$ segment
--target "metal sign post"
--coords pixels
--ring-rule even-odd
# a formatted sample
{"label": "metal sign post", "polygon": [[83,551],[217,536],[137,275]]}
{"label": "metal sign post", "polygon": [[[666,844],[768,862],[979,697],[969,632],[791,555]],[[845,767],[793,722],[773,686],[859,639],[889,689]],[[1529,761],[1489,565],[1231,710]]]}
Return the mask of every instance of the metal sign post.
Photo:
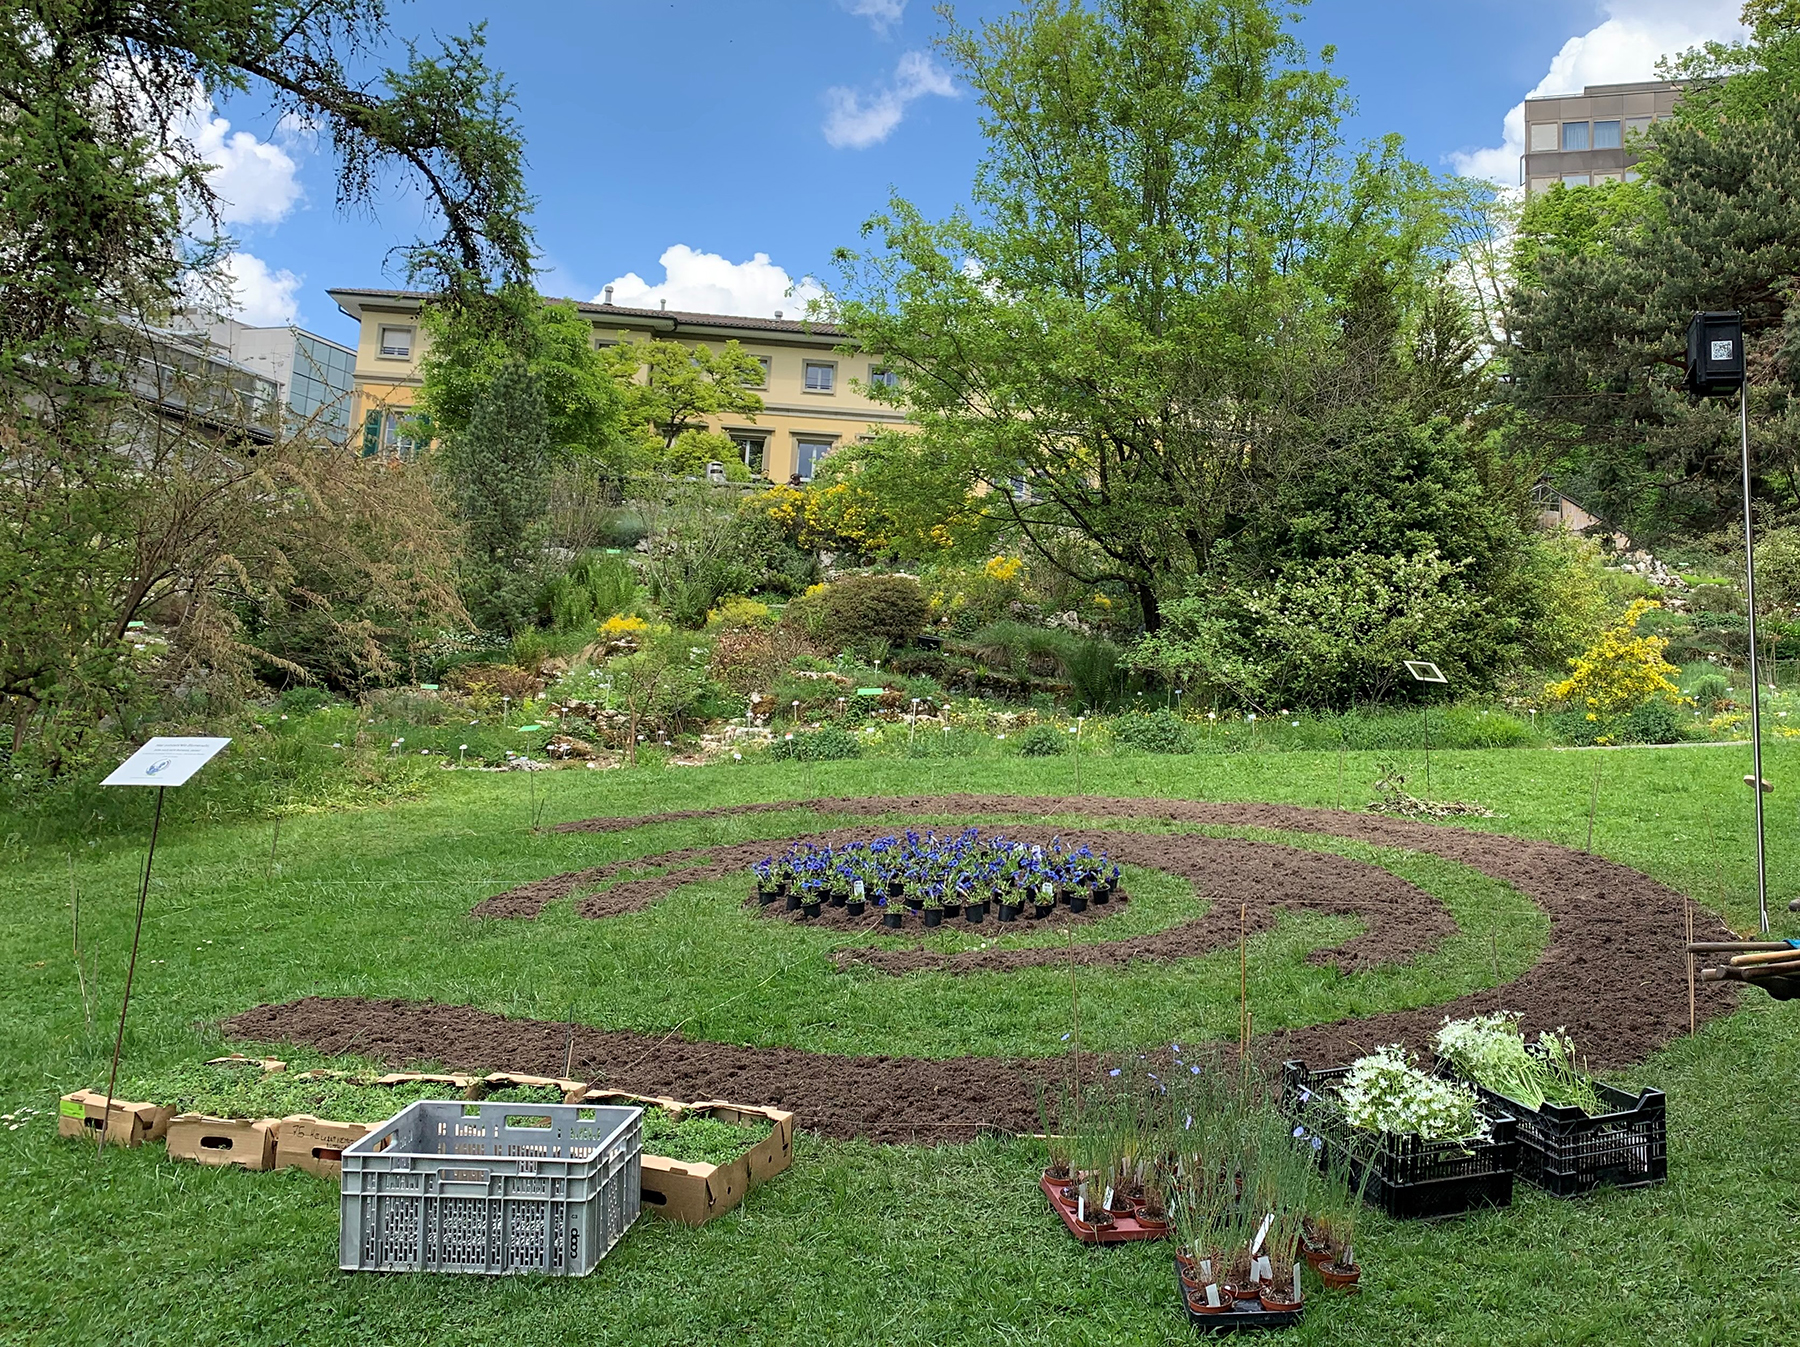
{"label": "metal sign post", "polygon": [[150,880],[167,787],[179,787],[231,741],[227,738],[203,738],[153,737],[102,782],[103,786],[155,786],[156,802],[148,850],[141,877],[134,930],[101,1125],[97,1131],[97,1154],[103,1151],[113,1101]]}
{"label": "metal sign post", "polygon": [[[1403,663],[1415,681],[1422,683],[1447,684],[1447,679],[1433,662],[1408,660]],[[1425,781],[1426,799],[1430,798],[1429,719],[1429,702],[1423,702],[1422,709],[1424,728]]]}
{"label": "metal sign post", "polygon": [[1698,397],[1722,397],[1737,392],[1740,402],[1741,480],[1745,543],[1747,618],[1751,693],[1752,775],[1748,780],[1753,787],[1759,920],[1761,933],[1769,932],[1763,793],[1769,788],[1762,775],[1760,720],[1761,692],[1756,617],[1752,499],[1748,418],[1748,392],[1747,365],[1741,314],[1735,311],[1696,312],[1688,327],[1685,371],[1687,391]]}

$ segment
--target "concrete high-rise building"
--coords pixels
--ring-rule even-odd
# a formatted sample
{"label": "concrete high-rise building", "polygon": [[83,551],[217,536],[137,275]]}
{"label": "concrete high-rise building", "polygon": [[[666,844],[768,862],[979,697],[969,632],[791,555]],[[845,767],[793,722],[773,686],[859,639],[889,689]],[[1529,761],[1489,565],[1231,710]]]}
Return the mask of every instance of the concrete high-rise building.
{"label": "concrete high-rise building", "polygon": [[348,441],[355,382],[356,353],[353,349],[294,326],[256,327],[228,318],[197,316],[203,338],[238,364],[263,373],[278,386],[289,432],[308,429],[341,445]]}
{"label": "concrete high-rise building", "polygon": [[1531,195],[1541,192],[1558,182],[1571,186],[1637,180],[1633,142],[1656,121],[1671,115],[1680,93],[1679,85],[1658,81],[1636,83],[1588,86],[1578,95],[1532,98],[1525,101],[1525,152],[1521,160],[1521,181]]}

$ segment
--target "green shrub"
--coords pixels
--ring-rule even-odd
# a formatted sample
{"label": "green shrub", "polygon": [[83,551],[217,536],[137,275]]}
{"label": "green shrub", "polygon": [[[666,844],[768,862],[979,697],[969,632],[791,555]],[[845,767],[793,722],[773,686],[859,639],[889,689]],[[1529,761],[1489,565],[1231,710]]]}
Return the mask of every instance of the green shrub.
{"label": "green shrub", "polygon": [[280,694],[279,703],[282,711],[289,714],[311,714],[329,705],[332,699],[325,690],[310,686],[290,688]]}
{"label": "green shrub", "polygon": [[1634,742],[1656,744],[1677,742],[1683,737],[1684,715],[1678,706],[1665,699],[1656,699],[1640,704],[1622,717],[1618,726],[1618,737]]}
{"label": "green shrub", "polygon": [[802,732],[776,739],[769,751],[769,758],[779,761],[825,761],[859,758],[862,751],[861,745],[855,736],[841,729],[827,726],[818,730]]}
{"label": "green shrub", "polygon": [[928,599],[917,581],[903,576],[853,576],[828,585],[814,599],[821,616],[819,637],[833,651],[855,648],[862,649],[883,641],[892,648],[907,645],[923,630],[929,614]]}
{"label": "green shrub", "polygon": [[564,572],[555,577],[547,588],[544,607],[552,625],[560,632],[590,632],[598,622],[613,614],[628,611],[636,598],[636,584],[628,562],[620,555],[589,551],[578,556]]}
{"label": "green shrub", "polygon": [[1023,757],[1043,757],[1060,755],[1068,750],[1068,737],[1054,726],[1045,724],[1032,727],[1019,736],[1016,751]]}
{"label": "green shrub", "polygon": [[1701,707],[1710,709],[1715,707],[1729,698],[1728,683],[1724,675],[1714,672],[1703,675],[1694,681],[1688,693]]}
{"label": "green shrub", "polygon": [[1162,709],[1147,713],[1135,712],[1118,717],[1112,724],[1112,735],[1116,742],[1146,752],[1164,754],[1185,753],[1191,748],[1191,736],[1189,726],[1170,710]]}

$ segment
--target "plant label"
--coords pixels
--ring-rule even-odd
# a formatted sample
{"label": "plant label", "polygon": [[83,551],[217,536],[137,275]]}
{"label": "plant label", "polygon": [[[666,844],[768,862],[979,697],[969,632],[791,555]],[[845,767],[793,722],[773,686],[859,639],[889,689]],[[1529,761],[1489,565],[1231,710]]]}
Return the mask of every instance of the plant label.
{"label": "plant label", "polygon": [[1085,1189],[1078,1194],[1077,1203],[1077,1221],[1085,1223],[1086,1218],[1085,1215]]}
{"label": "plant label", "polygon": [[859,901],[864,901],[866,892],[864,880],[859,879],[854,882],[852,889],[852,893],[854,898]]}
{"label": "plant label", "polygon": [[1342,1260],[1344,1267],[1354,1267],[1355,1263],[1353,1249],[1352,1245],[1346,1243],[1343,1254]]}
{"label": "plant label", "polygon": [[1208,1307],[1218,1308],[1221,1304],[1219,1290],[1216,1282],[1209,1282],[1205,1287]]}
{"label": "plant label", "polygon": [[1053,887],[1051,883],[1047,881],[1040,884],[1040,895],[1042,900],[1047,903],[1053,900]]}
{"label": "plant label", "polygon": [[1257,1256],[1274,1218],[1274,1212],[1269,1212],[1264,1218],[1250,1247],[1250,1252],[1253,1257]]}
{"label": "plant label", "polygon": [[1253,1271],[1253,1280],[1265,1283],[1273,1283],[1271,1259],[1266,1255],[1261,1255],[1254,1260]]}
{"label": "plant label", "polygon": [[1103,1207],[1109,1210],[1113,1207],[1115,1193],[1113,1187],[1108,1186],[1105,1191],[1103,1202]]}
{"label": "plant label", "polygon": [[1217,1281],[1214,1275],[1211,1259],[1203,1259],[1200,1264],[1201,1272],[1203,1277],[1209,1283]]}
{"label": "plant label", "polygon": [[103,780],[102,786],[145,786],[168,787],[182,785],[230,742],[229,738],[203,737],[160,737],[154,737]]}
{"label": "plant label", "polygon": [[1293,1267],[1293,1298],[1296,1303],[1302,1299],[1301,1276],[1300,1265],[1297,1261]]}

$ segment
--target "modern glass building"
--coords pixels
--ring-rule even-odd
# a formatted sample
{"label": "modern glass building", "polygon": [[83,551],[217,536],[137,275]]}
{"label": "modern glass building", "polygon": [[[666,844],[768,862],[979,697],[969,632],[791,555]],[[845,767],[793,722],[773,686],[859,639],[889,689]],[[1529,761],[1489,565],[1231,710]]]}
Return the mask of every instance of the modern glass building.
{"label": "modern glass building", "polygon": [[355,350],[293,326],[256,327],[226,318],[201,318],[204,338],[234,361],[268,376],[278,386],[284,411],[284,430],[289,434],[309,434],[342,445],[348,441],[355,382]]}

